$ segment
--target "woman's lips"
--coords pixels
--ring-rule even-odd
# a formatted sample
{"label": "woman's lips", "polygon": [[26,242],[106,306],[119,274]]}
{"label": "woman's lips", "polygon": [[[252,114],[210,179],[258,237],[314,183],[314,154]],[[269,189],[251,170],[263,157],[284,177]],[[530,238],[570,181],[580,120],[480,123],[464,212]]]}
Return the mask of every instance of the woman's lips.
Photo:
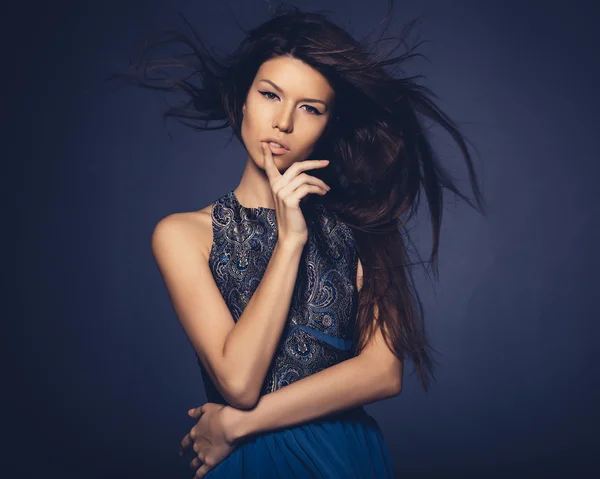
{"label": "woman's lips", "polygon": [[268,144],[270,149],[271,149],[272,154],[277,155],[281,155],[286,153],[290,150],[284,149],[286,148],[277,147],[268,143],[266,144]]}

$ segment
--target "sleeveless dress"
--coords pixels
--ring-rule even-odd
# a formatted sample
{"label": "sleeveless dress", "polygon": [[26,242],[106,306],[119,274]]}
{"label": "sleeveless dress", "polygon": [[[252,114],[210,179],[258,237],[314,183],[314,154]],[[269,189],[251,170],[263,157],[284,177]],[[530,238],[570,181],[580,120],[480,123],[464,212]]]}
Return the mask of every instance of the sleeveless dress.
{"label": "sleeveless dress", "polygon": [[[261,389],[261,395],[269,393],[351,357],[358,296],[355,283],[358,259],[351,229],[320,203],[316,203],[306,216],[308,240],[303,250],[286,324],[279,344]],[[256,434],[244,438],[233,452],[206,475],[206,479],[267,479],[274,478],[297,479],[313,478],[330,479],[353,479],[394,478],[394,472],[390,454],[378,424],[361,406],[284,429]],[[241,205],[232,190],[212,204],[213,242],[209,258],[209,265],[216,283],[236,322],[261,281],[278,238],[275,209],[262,207],[248,208]],[[208,402],[227,404],[212,382],[198,357]]]}

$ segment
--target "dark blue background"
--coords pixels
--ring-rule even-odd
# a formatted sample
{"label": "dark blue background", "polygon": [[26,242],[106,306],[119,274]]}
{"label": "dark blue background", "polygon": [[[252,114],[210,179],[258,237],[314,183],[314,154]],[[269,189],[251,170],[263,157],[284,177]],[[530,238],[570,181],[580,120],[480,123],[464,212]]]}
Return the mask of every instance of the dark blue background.
{"label": "dark blue background", "polygon": [[[181,439],[193,424],[185,411],[206,401],[194,354],[177,320],[150,252],[150,237],[155,223],[169,213],[201,209],[238,184],[246,158],[241,144],[227,142],[229,132],[195,133],[173,122],[164,127],[160,115],[172,98],[129,87],[108,92],[101,79],[126,67],[131,50],[157,29],[182,25],[176,11],[184,13],[209,44],[227,52],[242,39],[230,12],[248,29],[267,19],[269,3],[257,0],[220,2],[182,1],[93,1],[12,5],[5,14],[3,71],[5,166],[4,255],[10,265],[4,318],[9,386],[5,391],[5,468],[18,468],[6,477],[193,477],[188,462],[176,456]],[[421,13],[422,39],[429,40],[420,49],[431,61],[415,60],[409,72],[427,75],[426,84],[440,96],[439,103],[475,145],[490,216],[486,218],[448,197],[442,234],[439,284],[418,276],[432,342],[443,353],[433,390],[425,395],[407,363],[402,395],[366,408],[380,422],[401,478],[585,477],[599,469],[597,432],[600,398],[598,278],[599,212],[598,19],[593,2],[443,1],[398,2],[394,22],[397,27]],[[296,1],[301,8],[329,8],[335,20],[359,38],[374,29],[385,14],[385,2]],[[451,138],[434,129],[439,154],[464,187],[466,175]],[[431,245],[424,212],[414,231],[424,255]]]}

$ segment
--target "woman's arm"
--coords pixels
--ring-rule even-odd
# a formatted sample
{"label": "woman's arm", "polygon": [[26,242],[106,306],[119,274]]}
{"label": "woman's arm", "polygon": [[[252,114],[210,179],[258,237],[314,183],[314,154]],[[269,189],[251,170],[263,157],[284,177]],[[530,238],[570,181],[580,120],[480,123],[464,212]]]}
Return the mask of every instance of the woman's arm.
{"label": "woman's arm", "polygon": [[228,412],[230,416],[228,422],[230,429],[226,434],[233,442],[246,436],[283,427],[288,427],[319,418],[328,414],[364,405],[400,394],[402,382],[402,363],[387,347],[379,329],[370,341],[359,355],[304,378],[271,393],[262,396],[254,409],[244,411],[231,408]]}
{"label": "woman's arm", "polygon": [[263,381],[280,339],[290,305],[303,248],[302,244],[278,240],[262,279],[236,323],[216,284],[208,263],[207,244],[200,244],[199,237],[212,237],[212,225],[209,218],[205,225],[206,231],[184,214],[175,214],[161,220],[155,228],[152,238],[152,250],[170,296],[174,308],[188,338],[214,384],[226,401],[234,407],[243,409],[255,407]]}

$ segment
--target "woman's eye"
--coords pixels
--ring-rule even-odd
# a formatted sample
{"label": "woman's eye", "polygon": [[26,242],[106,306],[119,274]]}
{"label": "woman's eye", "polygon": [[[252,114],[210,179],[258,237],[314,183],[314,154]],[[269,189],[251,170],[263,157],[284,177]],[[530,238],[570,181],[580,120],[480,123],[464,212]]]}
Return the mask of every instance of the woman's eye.
{"label": "woman's eye", "polygon": [[[274,99],[279,97],[275,94],[271,92],[267,91],[260,91],[259,89],[259,93],[265,97],[269,99]],[[307,111],[312,114],[319,115],[323,115],[320,111],[313,107],[308,105],[302,105],[307,107]]]}
{"label": "woman's eye", "polygon": [[[258,92],[269,99],[272,99],[277,98],[277,94],[276,96],[274,93],[267,91],[260,91]],[[273,96],[270,96],[271,95]]]}
{"label": "woman's eye", "polygon": [[[321,115],[322,113],[320,111],[313,107],[308,105],[304,105],[307,107],[307,111],[311,112],[312,114]],[[308,110],[309,109],[311,110]]]}

